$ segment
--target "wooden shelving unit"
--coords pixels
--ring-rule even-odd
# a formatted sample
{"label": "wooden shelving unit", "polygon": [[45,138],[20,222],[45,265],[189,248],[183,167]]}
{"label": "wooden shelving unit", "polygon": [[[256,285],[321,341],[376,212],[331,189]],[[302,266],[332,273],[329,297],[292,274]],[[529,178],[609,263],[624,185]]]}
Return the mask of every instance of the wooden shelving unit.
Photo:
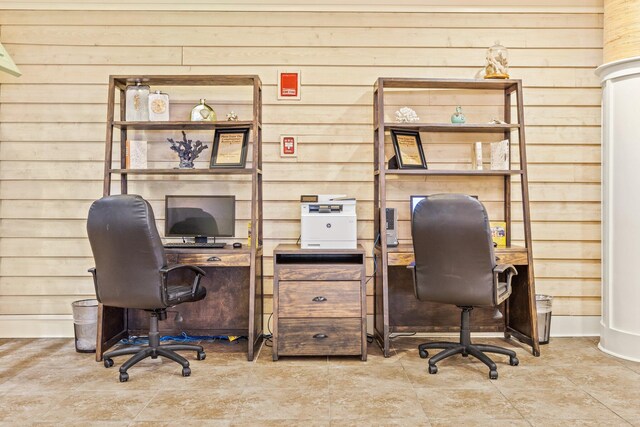
{"label": "wooden shelving unit", "polygon": [[[252,360],[262,341],[263,333],[263,282],[262,278],[263,206],[262,171],[262,83],[257,75],[149,75],[144,76],[110,76],[109,83],[104,171],[103,195],[110,195],[113,176],[119,176],[121,194],[128,193],[128,179],[130,175],[143,176],[159,175],[176,177],[187,176],[209,176],[212,183],[212,190],[209,194],[215,194],[214,184],[217,177],[227,176],[251,186],[251,244],[240,249],[167,249],[168,261],[193,263],[211,271],[204,286],[221,286],[215,294],[201,301],[205,306],[182,326],[167,322],[170,328],[188,327],[187,323],[197,330],[195,334],[234,335],[246,335],[248,339],[248,359]],[[252,156],[250,166],[241,168],[197,169],[126,169],[113,166],[114,137],[120,148],[119,166],[125,165],[126,143],[129,131],[144,130],[156,131],[173,130],[210,131],[212,138],[214,129],[228,129],[249,127],[251,134],[249,143]],[[130,122],[123,120],[126,116],[125,88],[138,82],[154,87],[225,86],[243,86],[252,91],[252,106],[251,121],[238,121],[193,122],[189,121],[143,122]],[[103,353],[132,330],[137,329],[137,314],[128,313],[124,310],[100,305],[96,359],[101,360]],[[239,307],[236,313],[230,313],[229,305]],[[115,120],[118,107],[120,120]],[[221,318],[219,311],[227,312]],[[228,301],[215,301],[227,297]],[[187,311],[192,303],[184,306]],[[119,103],[115,99],[119,93]],[[212,316],[203,318],[203,314]],[[250,181],[243,176],[251,177]]]}
{"label": "wooden shelving unit", "polygon": [[[531,346],[534,355],[539,355],[531,233],[522,86],[521,80],[470,80],[391,78],[379,78],[374,87],[374,238],[379,244],[375,246],[376,266],[374,289],[374,334],[385,355],[389,355],[391,334],[403,332],[452,331],[459,329],[458,310],[447,310],[446,306],[416,301],[413,295],[412,285],[406,283],[411,280],[405,268],[413,259],[413,248],[411,244],[401,244],[395,248],[387,248],[385,214],[388,203],[388,176],[395,182],[407,177],[423,177],[427,182],[429,177],[463,177],[469,180],[496,178],[502,177],[503,213],[507,232],[507,247],[496,249],[496,256],[503,261],[512,262],[520,273],[513,287],[514,291],[504,307],[504,321],[498,322],[491,320],[491,316],[479,310],[471,324],[476,330],[491,331],[503,330],[506,338],[513,336]],[[518,136],[519,156],[519,168],[510,170],[485,170],[387,169],[385,154],[385,134],[390,128],[412,130],[433,134],[436,139],[438,133],[471,133],[494,134],[508,140],[511,152],[511,132],[516,131]],[[389,115],[385,113],[385,89],[420,90],[438,90],[441,94],[443,89],[496,91],[503,94],[502,119],[507,124],[392,123],[386,120]],[[512,197],[512,179],[515,175],[520,181],[524,235],[524,247],[511,247]],[[511,98],[515,93],[517,120],[512,124],[511,109]]]}

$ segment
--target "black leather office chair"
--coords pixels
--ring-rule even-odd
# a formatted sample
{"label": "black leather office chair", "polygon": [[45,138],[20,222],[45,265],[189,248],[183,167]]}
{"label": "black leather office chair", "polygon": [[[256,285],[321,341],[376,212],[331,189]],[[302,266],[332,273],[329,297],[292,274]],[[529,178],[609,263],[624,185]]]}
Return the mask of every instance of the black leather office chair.
{"label": "black leather office chair", "polygon": [[[202,346],[180,344],[160,345],[158,322],[167,318],[166,308],[182,303],[202,300],[206,294],[206,289],[199,286],[201,277],[206,273],[196,266],[180,264],[168,266],[162,242],[158,233],[153,212],[149,203],[138,195],[116,195],[104,197],[94,202],[89,210],[87,229],[96,267],[89,270],[93,275],[97,298],[103,305],[124,308],[143,309],[150,314],[149,345],[124,347],[104,354],[104,367],[113,367],[112,357],[133,354],[120,368],[120,382],[126,382],[129,377],[127,371],[131,366],[148,357],[155,358],[163,356],[182,365],[182,375],[188,377],[191,373],[188,361],[174,350],[196,350],[198,360],[203,360],[206,356]],[[170,272],[179,269],[190,269],[195,275],[192,283],[173,283]]]}
{"label": "black leather office chair", "polygon": [[490,367],[490,379],[498,379],[497,366],[484,352],[508,355],[512,366],[516,366],[519,362],[514,351],[495,346],[471,343],[469,321],[472,307],[495,307],[497,316],[501,316],[497,308],[511,293],[511,279],[518,271],[511,265],[497,265],[486,208],[476,199],[466,195],[450,194],[428,196],[418,203],[412,216],[412,232],[416,266],[410,266],[413,270],[415,296],[421,300],[457,305],[462,310],[461,319],[460,342],[430,342],[419,345],[420,358],[428,358],[427,349],[445,349],[429,359],[429,374],[437,373],[436,363],[455,354],[472,355]]}

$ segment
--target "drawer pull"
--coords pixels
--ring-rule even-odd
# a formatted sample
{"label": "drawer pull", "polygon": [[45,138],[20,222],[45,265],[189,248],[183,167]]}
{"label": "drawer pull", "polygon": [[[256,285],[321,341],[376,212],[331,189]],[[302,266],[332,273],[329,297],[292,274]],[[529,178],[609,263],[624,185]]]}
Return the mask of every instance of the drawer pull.
{"label": "drawer pull", "polygon": [[320,334],[316,334],[312,337],[315,339],[325,339],[329,337],[325,334],[322,334],[318,333]]}
{"label": "drawer pull", "polygon": [[212,256],[207,259],[208,262],[220,261],[222,260],[218,257],[216,256]]}
{"label": "drawer pull", "polygon": [[313,298],[312,301],[317,302],[326,302],[327,300],[327,298],[322,296],[317,296]]}

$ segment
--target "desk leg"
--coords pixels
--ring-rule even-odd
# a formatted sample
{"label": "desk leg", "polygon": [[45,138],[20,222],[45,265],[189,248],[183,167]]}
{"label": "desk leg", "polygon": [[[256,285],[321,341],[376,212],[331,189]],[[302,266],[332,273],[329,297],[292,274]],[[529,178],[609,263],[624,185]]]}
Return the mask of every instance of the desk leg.
{"label": "desk leg", "polygon": [[96,361],[101,361],[103,355],[110,348],[123,338],[125,338],[128,334],[127,317],[127,313],[126,309],[118,308],[99,304],[98,311],[96,346]]}
{"label": "desk leg", "polygon": [[374,280],[374,339],[380,347],[383,353],[384,357],[390,357],[389,327],[389,316],[388,287],[387,280],[383,280],[382,262],[380,262],[381,256],[378,252],[376,255],[377,259]]}
{"label": "desk leg", "polygon": [[518,275],[513,278],[512,287],[512,293],[508,300],[507,316],[505,334],[511,335],[523,342],[530,345],[534,356],[539,356],[540,354],[537,330],[537,313],[535,305],[535,296],[532,283],[533,283],[528,266],[517,266],[518,271]]}

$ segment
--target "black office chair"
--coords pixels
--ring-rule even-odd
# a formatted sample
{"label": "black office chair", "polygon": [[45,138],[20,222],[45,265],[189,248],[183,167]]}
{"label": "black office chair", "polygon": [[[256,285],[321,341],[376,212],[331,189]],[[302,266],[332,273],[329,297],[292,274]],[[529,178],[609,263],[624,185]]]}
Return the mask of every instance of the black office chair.
{"label": "black office chair", "polygon": [[[120,368],[120,381],[125,382],[129,378],[127,370],[135,364],[148,357],[155,359],[160,355],[181,364],[183,376],[190,376],[189,361],[174,351],[183,350],[197,351],[197,360],[203,360],[206,356],[202,346],[181,344],[161,345],[157,321],[167,319],[166,309],[181,303],[198,301],[205,297],[206,289],[200,286],[200,279],[206,273],[198,267],[182,264],[168,265],[162,242],[158,233],[153,212],[149,203],[138,195],[116,195],[101,198],[93,203],[88,214],[87,229],[96,267],[89,270],[92,274],[98,301],[107,306],[125,308],[142,309],[150,313],[149,346],[130,346],[105,353],[103,357],[105,367],[113,367],[112,357],[133,354]],[[195,275],[192,283],[173,283],[170,273],[179,269],[190,269]]]}
{"label": "black office chair", "polygon": [[470,196],[454,194],[442,194],[427,197],[418,203],[412,216],[412,231],[415,260],[415,266],[410,266],[413,270],[415,296],[421,300],[457,305],[462,310],[461,319],[460,342],[431,342],[418,345],[420,358],[428,358],[427,349],[444,349],[429,360],[429,374],[437,373],[436,363],[455,354],[472,355],[488,366],[490,370],[489,379],[497,379],[498,374],[496,365],[484,352],[508,355],[510,365],[516,366],[519,362],[514,351],[495,346],[471,343],[469,321],[472,307],[496,307],[496,318],[502,317],[497,308],[511,293],[511,279],[518,271],[511,265],[496,265],[496,261],[487,211],[478,200]]}

